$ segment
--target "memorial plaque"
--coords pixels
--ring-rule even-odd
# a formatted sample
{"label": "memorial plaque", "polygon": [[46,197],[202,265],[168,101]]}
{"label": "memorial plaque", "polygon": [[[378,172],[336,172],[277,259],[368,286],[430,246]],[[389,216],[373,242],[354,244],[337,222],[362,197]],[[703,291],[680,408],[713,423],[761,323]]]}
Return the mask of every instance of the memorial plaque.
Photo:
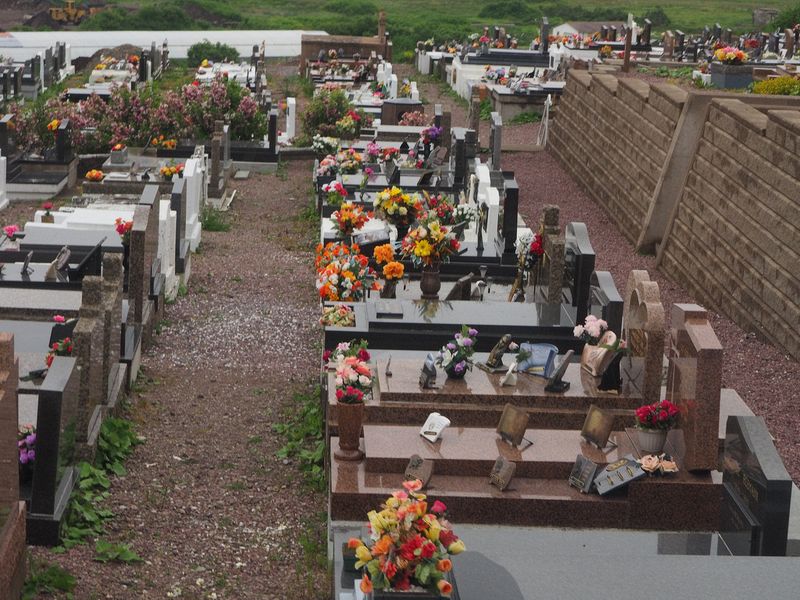
{"label": "memorial plaque", "polygon": [[423,488],[427,486],[433,473],[434,463],[432,460],[424,459],[417,454],[413,454],[410,458],[409,462],[404,474],[404,480],[421,480]]}
{"label": "memorial plaque", "polygon": [[450,420],[437,412],[432,412],[428,417],[420,431],[420,435],[429,441],[435,443],[439,438],[443,430],[450,425]]}
{"label": "memorial plaque", "polygon": [[604,449],[606,446],[613,427],[614,420],[614,416],[604,411],[592,403],[589,409],[581,433],[581,435],[586,441],[595,445],[600,449]]}
{"label": "memorial plaque", "polygon": [[21,275],[28,275],[32,270],[29,265],[33,257],[33,251],[29,251],[23,262],[21,270]]}
{"label": "memorial plaque", "polygon": [[500,491],[504,491],[508,486],[516,470],[516,463],[509,461],[500,455],[495,462],[489,477],[490,484],[496,486]]}
{"label": "memorial plaque", "polygon": [[497,432],[504,441],[516,447],[520,445],[524,439],[530,416],[528,412],[511,404],[506,404],[497,427]]}
{"label": "memorial plaque", "polygon": [[625,457],[609,465],[597,474],[594,480],[594,484],[599,494],[603,495],[626,486],[632,481],[644,477],[646,473],[632,455],[626,455]]}
{"label": "memorial plaque", "polygon": [[582,455],[577,455],[575,463],[569,477],[569,482],[570,486],[574,487],[583,493],[590,493],[596,474],[598,465]]}

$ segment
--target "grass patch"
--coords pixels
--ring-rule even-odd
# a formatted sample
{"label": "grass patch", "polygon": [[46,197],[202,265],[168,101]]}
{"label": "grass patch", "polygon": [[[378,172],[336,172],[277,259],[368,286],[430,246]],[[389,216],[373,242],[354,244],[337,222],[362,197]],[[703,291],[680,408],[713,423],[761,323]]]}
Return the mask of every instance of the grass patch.
{"label": "grass patch", "polygon": [[28,577],[22,591],[22,600],[32,600],[39,597],[43,594],[51,595],[63,592],[69,599],[73,598],[72,592],[76,584],[76,578],[62,567],[39,560],[32,559],[29,563]]}
{"label": "grass patch", "polygon": [[324,417],[320,403],[320,387],[316,386],[306,392],[294,394],[291,405],[282,423],[273,424],[273,430],[284,437],[285,443],[277,452],[277,457],[296,459],[306,484],[314,490],[321,491],[327,489],[327,481],[323,466],[325,446],[324,434],[325,428]]}
{"label": "grass patch", "polygon": [[537,123],[541,121],[542,117],[540,113],[533,111],[526,111],[519,114],[510,119],[509,123],[514,125],[521,124]]}
{"label": "grass patch", "polygon": [[94,561],[105,563],[110,562],[116,562],[128,564],[143,562],[137,553],[130,549],[127,544],[117,544],[103,540],[96,540]]}
{"label": "grass patch", "polygon": [[479,115],[481,121],[489,121],[491,118],[491,114],[493,111],[492,103],[489,99],[485,99],[480,101],[480,106]]}
{"label": "grass patch", "polygon": [[231,228],[231,224],[227,214],[215,208],[208,203],[202,210],[200,216],[200,222],[204,231],[219,232],[228,232]]}

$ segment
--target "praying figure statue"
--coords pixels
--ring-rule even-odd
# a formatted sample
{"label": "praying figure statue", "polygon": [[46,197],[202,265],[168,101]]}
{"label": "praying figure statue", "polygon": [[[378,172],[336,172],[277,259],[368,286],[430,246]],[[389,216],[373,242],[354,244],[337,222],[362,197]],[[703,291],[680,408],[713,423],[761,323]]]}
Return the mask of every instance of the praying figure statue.
{"label": "praying figure statue", "polygon": [[509,346],[512,338],[510,334],[505,334],[492,349],[485,363],[490,369],[497,369],[503,367],[503,357]]}

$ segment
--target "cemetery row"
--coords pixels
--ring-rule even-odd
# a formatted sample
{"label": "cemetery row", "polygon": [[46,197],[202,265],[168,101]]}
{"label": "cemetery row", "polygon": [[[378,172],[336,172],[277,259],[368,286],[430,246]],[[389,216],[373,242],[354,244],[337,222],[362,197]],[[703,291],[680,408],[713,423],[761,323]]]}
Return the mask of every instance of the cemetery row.
{"label": "cemetery row", "polygon": [[[248,145],[231,141],[234,122],[212,121],[211,140],[189,139],[173,145],[145,148],[118,142],[98,167],[86,173],[80,193],[58,209],[46,201],[25,224],[5,224],[0,248],[0,359],[3,386],[0,401],[0,581],[3,590],[19,590],[25,572],[24,543],[58,545],[70,498],[78,477],[75,467],[79,461],[93,459],[104,418],[119,411],[120,401],[136,379],[143,350],[147,348],[167,302],[174,300],[191,276],[191,259],[202,239],[201,217],[206,211],[225,209],[236,192],[229,186],[234,169],[258,169],[277,160],[277,110],[269,108],[269,143]],[[38,159],[16,149],[16,115],[9,114],[0,119],[0,187],[4,198],[21,171],[27,173],[30,194],[43,195],[39,185],[56,163],[75,172],[77,159],[71,145],[73,124],[65,117],[53,129],[55,153]],[[259,77],[258,94],[272,103],[265,81],[263,50],[255,48]],[[55,177],[67,177],[62,170]]]}
{"label": "cemetery row", "polygon": [[[761,418],[755,417],[734,390],[721,388],[722,349],[703,307],[692,304],[663,305],[657,285],[645,271],[633,271],[621,295],[607,272],[595,270],[595,250],[585,223],[560,223],[558,206],[546,206],[538,223],[526,224],[518,214],[519,188],[513,173],[501,170],[502,116],[493,112],[487,163],[478,158],[476,130],[452,126],[449,113],[436,105],[431,125],[393,125],[397,101],[382,102],[381,117],[351,139],[326,139],[313,172],[321,223],[316,265],[325,339],[321,370],[329,478],[330,557],[334,563],[334,598],[358,598],[373,591],[420,589],[434,597],[482,598],[489,588],[508,598],[536,597],[529,566],[512,558],[513,550],[544,534],[542,526],[579,530],[581,542],[604,540],[608,529],[628,530],[620,540],[658,540],[645,554],[672,542],[680,554],[779,556],[796,553],[797,532],[788,531],[793,486]],[[496,542],[480,525],[509,526]],[[706,576],[721,568],[711,560],[698,567]],[[493,579],[489,574],[500,563],[506,576]],[[781,569],[780,586],[791,580],[788,567]],[[568,582],[570,590],[590,590],[579,582]],[[563,539],[555,552],[571,552]],[[743,569],[758,571],[755,557]],[[321,81],[319,95],[330,94]],[[386,63],[375,76],[385,77]]]}

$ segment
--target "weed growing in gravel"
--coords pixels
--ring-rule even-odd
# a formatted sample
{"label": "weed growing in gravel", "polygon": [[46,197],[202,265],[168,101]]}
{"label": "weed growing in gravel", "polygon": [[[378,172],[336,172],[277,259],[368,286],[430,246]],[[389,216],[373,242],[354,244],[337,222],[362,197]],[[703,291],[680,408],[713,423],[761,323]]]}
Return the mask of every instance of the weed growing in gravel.
{"label": "weed growing in gravel", "polygon": [[288,181],[288,169],[286,161],[279,161],[277,165],[276,172],[276,176],[282,181]]}
{"label": "weed growing in gravel", "polygon": [[161,335],[164,329],[168,328],[171,326],[171,322],[168,320],[162,319],[156,326],[155,331],[156,335]]}
{"label": "weed growing in gravel", "polygon": [[59,592],[65,592],[68,599],[73,598],[72,592],[76,584],[75,577],[66,570],[57,565],[50,564],[43,561],[32,559],[29,564],[28,577],[24,585],[22,597],[23,600],[31,600],[38,597],[42,594],[55,594]]}
{"label": "weed growing in gravel", "polygon": [[130,421],[118,418],[109,418],[104,423],[100,431],[94,465],[84,461],[78,464],[78,482],[70,500],[62,535],[62,545],[56,548],[54,552],[62,552],[85,541],[88,537],[97,537],[103,533],[105,522],[113,517],[113,511],[98,506],[108,498],[111,482],[109,477],[112,473],[122,477],[127,473],[122,463],[132,452],[134,447],[142,441],[134,432]]}
{"label": "weed growing in gravel", "polygon": [[537,112],[534,112],[522,112],[510,119],[509,124],[522,124],[537,123],[541,121],[541,114]]}
{"label": "weed growing in gravel", "polygon": [[298,458],[299,467],[306,483],[312,488],[320,491],[327,488],[327,484],[323,464],[325,446],[324,437],[324,420],[320,400],[320,388],[317,386],[310,391],[294,394],[292,403],[293,409],[289,410],[283,423],[277,423],[273,425],[273,430],[286,438],[286,444],[277,451],[278,458]]}
{"label": "weed growing in gravel", "polygon": [[493,112],[493,108],[490,99],[485,99],[480,101],[480,121],[487,121],[491,119],[491,113]]}
{"label": "weed growing in gravel", "polygon": [[188,289],[186,285],[182,283],[179,285],[178,292],[178,297],[185,297],[188,293]]}
{"label": "weed growing in gravel", "polygon": [[119,562],[128,564],[142,562],[142,560],[137,553],[130,549],[127,544],[117,544],[102,540],[96,540],[94,561],[105,563],[110,562]]}
{"label": "weed growing in gravel", "polygon": [[201,211],[200,220],[203,231],[220,232],[226,232],[230,230],[231,224],[226,214],[210,205],[206,205]]}

